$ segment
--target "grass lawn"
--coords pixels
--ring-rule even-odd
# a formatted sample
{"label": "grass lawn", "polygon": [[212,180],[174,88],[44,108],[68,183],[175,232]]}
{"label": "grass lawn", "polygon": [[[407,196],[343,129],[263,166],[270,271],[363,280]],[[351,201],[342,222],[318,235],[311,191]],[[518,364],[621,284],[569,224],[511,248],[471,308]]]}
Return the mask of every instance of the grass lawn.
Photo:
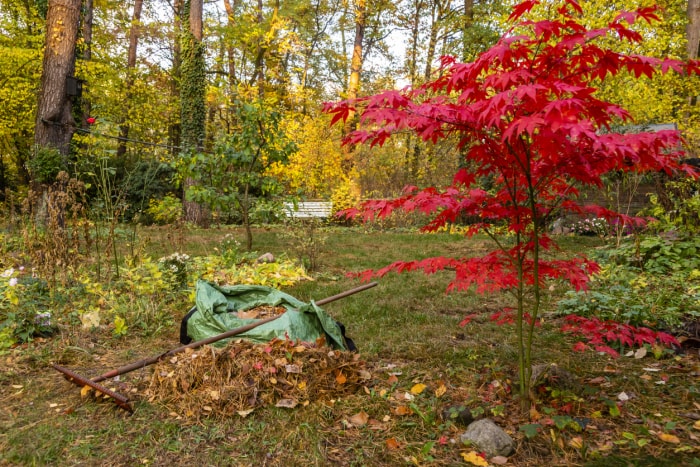
{"label": "grass lawn", "polygon": [[[698,354],[613,358],[593,352],[573,352],[574,338],[558,331],[562,321],[549,313],[565,289],[555,286],[545,301],[546,312],[536,336],[534,362],[555,365],[573,379],[568,387],[551,377],[536,387],[538,402],[529,414],[521,413],[513,391],[517,386],[517,353],[513,326],[493,323],[489,315],[511,304],[504,295],[445,294],[449,273],[423,274],[388,275],[374,288],[323,307],[337,320],[344,323],[372,377],[356,394],[337,398],[323,398],[295,408],[260,407],[245,417],[189,417],[159,400],[148,400],[145,394],[154,366],[123,375],[118,384],[134,401],[134,414],[127,413],[108,400],[81,399],[80,389],[65,381],[49,364],[55,362],[86,376],[96,376],[108,370],[179,346],[179,321],[193,303],[184,299],[159,311],[167,324],[154,332],[141,332],[134,322],[125,336],[116,339],[108,330],[85,331],[65,325],[57,335],[19,346],[0,355],[0,465],[143,465],[322,466],[469,465],[462,455],[475,450],[458,441],[465,427],[449,416],[448,408],[470,408],[475,415],[490,417],[516,440],[517,449],[505,465],[531,466],[570,465],[700,465],[700,379]],[[484,238],[334,228],[323,234],[328,236],[312,281],[303,281],[283,290],[303,300],[321,299],[359,285],[345,273],[380,267],[396,260],[442,255],[469,256],[485,253],[491,244]],[[210,254],[227,233],[242,241],[244,232],[232,227],[202,231],[149,228],[138,231],[138,242],[154,259],[177,251],[194,255]],[[294,246],[280,227],[256,230],[254,249],[261,253],[290,254]],[[585,252],[602,244],[596,238],[564,237],[562,255]],[[472,312],[478,316],[464,328],[457,324]],[[356,422],[364,412],[364,423]]]}

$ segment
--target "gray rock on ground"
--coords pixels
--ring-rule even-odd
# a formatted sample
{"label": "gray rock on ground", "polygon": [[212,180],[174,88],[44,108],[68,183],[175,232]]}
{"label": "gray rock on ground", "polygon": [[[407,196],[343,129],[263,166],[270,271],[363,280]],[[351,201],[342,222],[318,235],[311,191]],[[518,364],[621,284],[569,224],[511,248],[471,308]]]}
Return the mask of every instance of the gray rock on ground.
{"label": "gray rock on ground", "polygon": [[506,457],[512,454],[515,448],[514,440],[490,419],[481,419],[470,424],[465,432],[460,437],[462,442],[468,441],[486,454],[487,458],[502,456]]}

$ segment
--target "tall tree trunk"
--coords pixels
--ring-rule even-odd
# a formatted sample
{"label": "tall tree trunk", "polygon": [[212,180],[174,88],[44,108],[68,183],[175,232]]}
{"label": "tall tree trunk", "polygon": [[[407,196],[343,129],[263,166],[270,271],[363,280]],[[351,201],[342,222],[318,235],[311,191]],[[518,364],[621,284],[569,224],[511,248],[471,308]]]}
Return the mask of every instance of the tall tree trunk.
{"label": "tall tree trunk", "polygon": [[[176,102],[179,98],[180,92],[181,70],[181,46],[182,28],[183,0],[174,0],[172,5],[174,18],[173,25],[173,60],[171,72],[170,88],[171,98]],[[172,149],[172,155],[174,158],[178,154],[181,142],[181,123],[179,118],[174,118],[169,125],[169,136],[168,134],[169,145]]]}
{"label": "tall tree trunk", "polygon": [[469,58],[469,49],[470,51],[469,42],[469,31],[473,25],[474,19],[474,0],[464,0],[464,9],[462,27],[462,38],[463,48],[462,59],[465,63]]}
{"label": "tall tree trunk", "polygon": [[[232,96],[232,92],[237,82],[235,59],[235,50],[230,42],[227,46],[228,70],[229,88],[229,92]],[[227,14],[228,27],[232,30],[236,27],[236,23],[235,19],[239,4],[238,0],[233,3],[229,0],[224,0],[224,4]]]}
{"label": "tall tree trunk", "polygon": [[[83,19],[82,37],[84,42],[83,49],[83,59],[86,63],[92,60],[92,34],[94,14],[93,0],[85,0]],[[91,115],[91,103],[87,98],[81,98],[82,112],[82,120],[80,123],[80,127],[87,129],[87,120]]]}
{"label": "tall tree trunk", "polygon": [[[700,0],[688,0],[687,10],[688,22],[686,28],[687,45],[688,59],[698,59],[700,56]],[[697,103],[698,96],[697,93],[690,98],[690,105],[695,106]]]}
{"label": "tall tree trunk", "polygon": [[[347,92],[347,98],[352,101],[358,97],[360,85],[363,62],[363,47],[366,24],[366,0],[354,0],[355,14],[355,33],[352,56],[350,64],[350,71]],[[344,145],[344,159],[342,165],[345,173],[349,175],[354,167],[354,148],[350,145]],[[344,133],[347,134],[357,129],[357,120],[354,112],[350,112],[345,122]]]}
{"label": "tall tree trunk", "polygon": [[121,120],[119,135],[119,142],[117,150],[117,158],[123,157],[126,152],[126,144],[130,130],[128,122],[130,109],[130,103],[133,96],[132,88],[135,82],[135,77],[137,50],[141,27],[140,23],[143,4],[143,0],[135,0],[130,29],[129,44],[127,60],[127,75],[125,85],[126,92],[124,104],[123,113]]}
{"label": "tall tree trunk", "polygon": [[79,25],[81,0],[50,0],[46,20],[46,33],[41,84],[35,129],[35,143],[38,148],[49,147],[57,149],[66,161],[70,151],[70,143],[75,127],[75,123],[71,115],[72,109],[71,97],[67,95],[67,78],[73,75],[75,66],[75,54]]}
{"label": "tall tree trunk", "polygon": [[433,0],[431,6],[431,11],[430,15],[431,21],[426,57],[426,61],[424,73],[424,80],[428,81],[432,73],[432,63],[435,57],[435,52],[437,45],[437,38],[439,26],[438,14],[439,4],[438,6],[439,0]]}
{"label": "tall tree trunk", "polygon": [[[203,6],[202,0],[186,0],[184,5],[188,29],[183,35],[182,56],[181,109],[182,139],[183,150],[187,153],[188,157],[193,153],[202,151],[205,133],[205,126],[206,112],[205,99],[206,83],[202,24]],[[207,213],[203,206],[198,203],[187,201],[186,196],[188,189],[196,184],[197,180],[187,177],[183,186],[185,197],[183,204],[185,220],[200,225],[207,225]]]}

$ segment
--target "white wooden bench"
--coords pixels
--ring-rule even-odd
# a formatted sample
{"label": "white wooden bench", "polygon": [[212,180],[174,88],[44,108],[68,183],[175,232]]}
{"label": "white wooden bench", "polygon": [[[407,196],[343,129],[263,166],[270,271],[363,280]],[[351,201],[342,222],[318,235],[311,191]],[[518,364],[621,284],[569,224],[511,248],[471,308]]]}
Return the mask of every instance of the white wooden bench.
{"label": "white wooden bench", "polygon": [[314,219],[312,218],[325,219],[331,217],[332,213],[332,202],[328,201],[306,201],[296,203],[286,202],[284,203],[285,213],[288,218],[299,219]]}

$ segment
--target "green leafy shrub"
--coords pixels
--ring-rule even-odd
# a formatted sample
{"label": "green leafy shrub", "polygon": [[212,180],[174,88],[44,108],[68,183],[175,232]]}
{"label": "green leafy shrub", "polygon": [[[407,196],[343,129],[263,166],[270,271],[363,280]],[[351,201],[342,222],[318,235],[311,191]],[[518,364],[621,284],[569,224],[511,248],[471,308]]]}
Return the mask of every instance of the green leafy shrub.
{"label": "green leafy shrub", "polygon": [[49,335],[56,331],[52,314],[48,284],[44,281],[23,274],[23,269],[8,268],[0,276],[0,350],[8,348],[17,343],[27,342],[36,337]]}
{"label": "green leafy shrub", "polygon": [[149,206],[146,211],[148,215],[152,218],[155,223],[162,225],[172,224],[178,221],[182,215],[183,211],[183,208],[181,200],[172,195],[168,194],[161,199],[150,199]]}
{"label": "green leafy shrub", "polygon": [[664,327],[679,327],[686,321],[700,318],[700,256],[696,253],[700,248],[700,240],[690,237],[681,238],[650,236],[630,239],[617,247],[599,251],[600,261],[606,265],[590,282],[588,292],[568,292],[558,304],[558,312],[621,322],[639,326]]}
{"label": "green leafy shrub", "polygon": [[58,149],[49,147],[44,147],[38,149],[35,155],[26,163],[34,180],[43,184],[49,184],[55,182],[59,172],[65,170],[65,164],[63,158]]}

